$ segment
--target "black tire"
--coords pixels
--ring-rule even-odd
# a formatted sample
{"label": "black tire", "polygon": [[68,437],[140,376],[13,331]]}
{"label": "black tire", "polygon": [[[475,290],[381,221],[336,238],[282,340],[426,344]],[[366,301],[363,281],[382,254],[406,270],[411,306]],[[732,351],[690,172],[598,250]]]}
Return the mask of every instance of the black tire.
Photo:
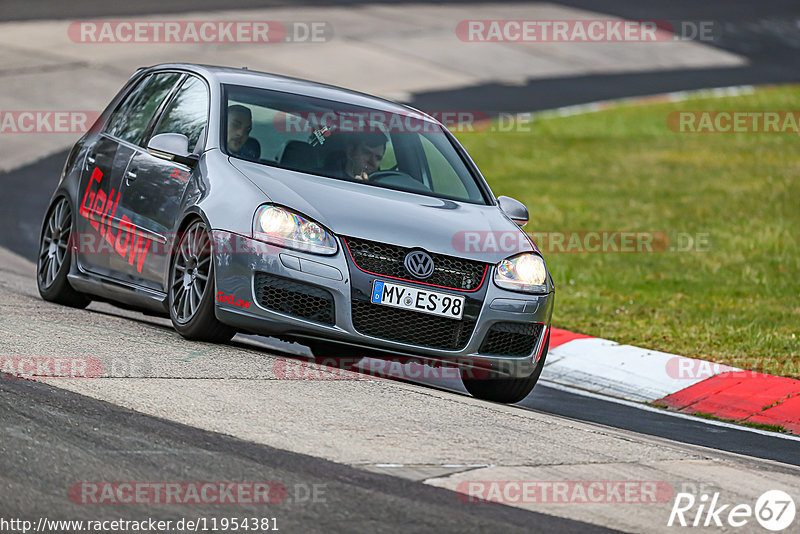
{"label": "black tire", "polygon": [[544,366],[549,346],[550,333],[548,328],[548,333],[541,356],[533,373],[527,377],[517,378],[484,379],[476,378],[465,378],[465,373],[462,372],[462,382],[469,393],[479,399],[502,403],[515,403],[521,401],[531,392],[538,381]]}
{"label": "black tire", "polygon": [[37,284],[40,295],[44,300],[76,308],[84,308],[92,301],[87,296],[73,289],[67,278],[71,263],[72,211],[69,201],[64,197],[59,197],[53,203],[47,213],[40,239],[40,246],[37,263]]}
{"label": "black tire", "polygon": [[215,284],[213,258],[211,248],[211,237],[203,221],[198,219],[191,222],[181,234],[170,263],[168,299],[170,317],[173,325],[180,335],[189,340],[216,342],[227,342],[235,335],[236,330],[218,321],[214,311]]}

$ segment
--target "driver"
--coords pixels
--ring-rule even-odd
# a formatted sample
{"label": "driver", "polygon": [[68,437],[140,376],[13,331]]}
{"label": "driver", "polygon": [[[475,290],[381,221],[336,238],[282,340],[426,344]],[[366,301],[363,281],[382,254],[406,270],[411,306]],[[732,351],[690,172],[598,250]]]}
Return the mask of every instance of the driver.
{"label": "driver", "polygon": [[364,181],[369,181],[369,175],[379,170],[386,151],[387,136],[381,132],[371,132],[352,135],[347,141],[345,147],[345,157],[336,164],[333,171],[342,177]]}

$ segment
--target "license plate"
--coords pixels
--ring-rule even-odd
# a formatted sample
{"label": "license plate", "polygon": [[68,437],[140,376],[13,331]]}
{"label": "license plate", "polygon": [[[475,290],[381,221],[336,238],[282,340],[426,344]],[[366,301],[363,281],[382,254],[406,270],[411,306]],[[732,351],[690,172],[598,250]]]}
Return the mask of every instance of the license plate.
{"label": "license plate", "polygon": [[379,304],[461,320],[463,313],[465,298],[461,296],[456,296],[440,292],[424,290],[417,288],[376,280],[374,284],[371,299],[372,303]]}

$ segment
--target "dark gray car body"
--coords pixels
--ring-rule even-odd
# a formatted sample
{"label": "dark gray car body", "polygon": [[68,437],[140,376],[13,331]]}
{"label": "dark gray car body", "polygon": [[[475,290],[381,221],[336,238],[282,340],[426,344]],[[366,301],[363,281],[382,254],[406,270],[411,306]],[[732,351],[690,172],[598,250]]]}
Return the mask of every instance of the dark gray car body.
{"label": "dark gray car body", "polygon": [[[501,208],[478,169],[451,134],[452,141],[487,197],[487,205],[455,201],[297,172],[230,157],[222,151],[222,84],[251,86],[336,101],[391,112],[408,112],[410,108],[374,97],[326,85],[243,70],[172,63],[139,70],[107,107],[95,128],[80,139],[71,152],[53,197],[66,196],[77,216],[68,282],[79,292],[153,313],[167,313],[167,285],[175,238],[190,219],[200,217],[213,232],[216,292],[235,297],[232,302],[216,301],[215,314],[220,321],[241,331],[300,340],[332,340],[354,346],[449,361],[469,358],[506,376],[526,376],[532,372],[549,330],[555,291],[549,274],[546,294],[525,294],[504,290],[491,282],[496,263],[519,252],[539,251]],[[486,264],[484,279],[476,290],[435,289],[468,297],[464,316],[475,324],[465,345],[456,349],[444,349],[363,333],[353,326],[353,300],[369,294],[373,280],[382,278],[357,267],[345,241],[349,238],[384,243],[407,249],[421,249],[438,256],[473,260]],[[187,165],[162,159],[147,152],[147,137],[138,145],[108,136],[101,127],[139,78],[155,71],[170,71],[204,80],[209,93],[208,127],[199,145],[197,164]],[[268,203],[284,206],[320,223],[336,235],[340,248],[334,256],[322,256],[263,244],[251,238],[254,211]],[[261,304],[258,272],[325,289],[333,299],[334,320],[331,325],[280,312]],[[499,323],[542,324],[533,351],[524,355],[482,354],[480,350],[492,325]],[[454,235],[465,230],[498,234],[522,234],[514,250],[456,250]],[[112,199],[105,216],[86,217],[86,202],[100,195]],[[116,238],[125,230],[124,214],[138,226],[128,238],[140,239],[139,247]],[[420,280],[388,278],[384,279],[408,285],[421,284]],[[102,180],[92,182],[93,168],[103,172]],[[142,249],[148,241],[149,247],[142,261]],[[244,308],[235,301],[253,303]],[[153,122],[169,101],[168,96]]]}

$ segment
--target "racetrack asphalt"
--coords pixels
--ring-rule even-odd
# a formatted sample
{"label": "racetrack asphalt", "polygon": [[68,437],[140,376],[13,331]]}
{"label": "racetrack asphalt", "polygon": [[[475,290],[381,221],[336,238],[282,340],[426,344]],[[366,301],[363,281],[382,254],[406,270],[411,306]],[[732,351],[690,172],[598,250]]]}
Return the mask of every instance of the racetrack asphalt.
{"label": "racetrack asphalt", "polygon": [[[559,3],[583,9],[590,9],[633,19],[708,20],[724,21],[726,31],[721,33],[715,46],[747,56],[750,62],[742,67],[609,74],[532,80],[524,85],[487,84],[444,91],[433,91],[413,95],[412,104],[423,109],[492,109],[492,103],[499,102],[498,111],[532,111],[588,102],[658,92],[727,85],[792,82],[800,80],[800,63],[797,59],[797,36],[781,22],[797,18],[800,11],[794,2],[705,2],[701,4],[689,2],[652,2],[608,1],[601,3],[573,0]],[[793,463],[797,461],[790,442],[735,429],[723,428],[710,429],[702,422],[678,420],[668,415],[646,412],[628,407],[540,386],[523,404],[547,412],[703,445]],[[35,163],[0,175],[0,183],[4,183],[4,194],[0,199],[0,225],[7,230],[0,234],[0,245],[30,259],[35,257],[40,220],[46,207],[50,191],[66,157],[66,152],[60,152]],[[59,13],[66,18],[107,15],[142,14],[152,9],[156,12],[179,12],[186,7],[181,1],[158,7],[146,3],[133,5],[109,4],[102,13],[90,12],[88,3],[75,2]],[[27,2],[14,11],[13,19],[35,18],[48,2]],[[212,9],[220,6],[218,2],[192,3],[192,9]],[[772,21],[772,25],[756,24],[760,21]]]}
{"label": "racetrack asphalt", "polygon": [[[701,2],[689,0],[653,0],[645,2],[637,0],[556,0],[548,3],[634,20],[669,21],[677,30],[681,21],[709,21],[714,23],[714,39],[708,45],[748,58],[748,65],[730,68],[663,70],[648,73],[604,74],[585,76],[548,77],[514,85],[487,83],[452,89],[414,93],[408,103],[423,110],[475,110],[511,112],[527,112],[600,100],[683,90],[751,84],[791,83],[800,81],[800,8],[795,0],[775,0],[756,2],[748,0],[708,0]],[[105,3],[99,6],[93,0],[82,0],[66,3],[49,0],[7,0],[0,5],[0,21],[18,21],[44,19],[83,19],[96,20],[102,17],[114,17],[236,9],[297,6],[350,6],[355,9],[367,3],[359,0],[304,0],[297,2],[282,0],[240,0],[234,3],[217,0],[180,0],[169,2],[150,0],[132,3]],[[433,3],[442,4],[480,5],[485,2],[448,0]],[[404,5],[400,0],[377,0],[368,4]],[[468,7],[463,16],[469,19]],[[526,6],[532,2],[515,2]]]}
{"label": "racetrack asphalt", "polygon": [[632,20],[670,21],[677,29],[679,21],[714,21],[716,31],[711,46],[747,57],[748,65],[729,68],[662,70],[654,72],[615,74],[599,74],[587,76],[539,79],[520,85],[508,85],[491,83],[455,89],[414,94],[413,105],[421,109],[487,109],[487,102],[497,102],[497,111],[524,112],[572,105],[595,101],[685,90],[753,84],[793,83],[800,80],[800,6],[791,0],[756,2],[744,0],[714,0],[699,2],[688,0],[639,1],[635,0],[556,0],[555,4],[599,12]]}
{"label": "racetrack asphalt", "polygon": [[[520,403],[522,407],[578,420],[592,422],[640,433],[800,466],[800,456],[797,452],[800,442],[733,427],[713,427],[705,420],[677,418],[670,414],[643,410],[630,406],[549,387],[544,383],[537,386],[533,394]],[[59,153],[33,164],[0,176],[0,183],[8,184],[6,195],[0,197],[0,211],[3,227],[15,229],[0,235],[0,245],[34,261],[36,256],[40,219],[35,215],[44,213],[49,199],[48,193],[41,195],[30,195],[30,191],[51,192],[55,185],[55,178],[63,165],[67,153]],[[446,381],[421,380],[418,382],[465,394],[463,387]]]}
{"label": "racetrack asphalt", "polygon": [[[91,511],[64,498],[68,487],[80,480],[163,480],[170,476],[183,480],[259,479],[279,481],[288,486],[324,482],[328,487],[326,502],[280,505],[265,515],[277,516],[289,532],[356,531],[458,531],[468,524],[477,530],[577,532],[603,531],[600,527],[499,505],[463,506],[449,491],[203,430],[143,414],[45,384],[0,379],[0,426],[12,430],[1,440],[0,469],[4,515],[39,517],[42,509],[51,509],[54,517],[115,517],[129,515],[175,518],[175,508],[92,507]],[[501,111],[532,111],[599,100],[697,88],[800,81],[800,65],[796,35],[772,31],[769,25],[747,22],[793,20],[799,11],[796,2],[662,1],[645,4],[634,0],[594,2],[580,0],[557,3],[636,19],[726,20],[739,38],[720,42],[716,46],[748,57],[748,66],[552,78],[513,85],[488,83],[469,87],[412,94],[410,104],[425,109],[494,109]],[[520,406],[536,412],[628,430],[630,440],[644,434],[799,466],[798,442],[648,411],[549,387],[543,382]],[[67,153],[60,152],[28,166],[0,175],[4,190],[0,200],[0,245],[30,259],[35,257],[39,224]],[[244,2],[235,7],[215,0],[105,4],[100,12],[94,2],[82,1],[69,3],[12,1],[0,4],[0,20],[48,19],[57,4],[61,18],[82,18],[238,7],[264,7],[264,2]],[[219,511],[188,505],[178,512],[185,516],[220,515]],[[223,511],[228,517],[236,512],[265,514],[264,510],[242,507]],[[456,392],[459,386],[433,384]]]}
{"label": "racetrack asphalt", "polygon": [[[157,506],[75,505],[66,493],[80,482],[252,481],[257,474],[285,486],[324,484],[326,495],[348,496],[365,509],[384,506],[382,478],[359,478],[346,469],[336,471],[308,458],[454,490],[465,482],[516,481],[656,481],[674,492],[713,488],[735,502],[749,502],[768,489],[781,488],[796,495],[800,484],[796,466],[682,443],[512,406],[500,405],[417,384],[365,376],[330,378],[311,375],[294,379],[280,373],[281,362],[294,356],[270,349],[244,335],[225,345],[184,341],[167,321],[95,302],[86,310],[76,310],[40,301],[32,278],[33,264],[0,249],[0,333],[4,341],[4,370],[13,361],[88,358],[103,364],[101,378],[49,378],[38,371],[42,386],[9,376],[0,379],[3,406],[0,472],[3,517],[30,517],[58,510],[62,519],[106,519],[113,510],[125,518],[144,519],[150,515],[174,519],[196,509],[183,505]],[[671,532],[666,523],[672,503],[664,499],[651,503],[565,503],[509,502],[510,506],[625,531]],[[409,497],[403,502],[405,529],[463,531],[469,516],[432,528],[427,518],[440,513],[425,506],[442,502],[401,484],[396,491]],[[194,447],[206,438],[181,438],[188,436],[226,436],[267,447],[264,465],[243,465],[231,440],[214,450],[222,457],[232,450],[230,462],[209,456]],[[277,508],[269,515],[298,521],[287,532],[316,531],[327,507]],[[370,511],[353,518],[356,531],[380,530]],[[378,493],[378,501],[352,493],[342,479]],[[196,507],[202,515],[230,517],[229,507]],[[400,528],[399,515],[385,514],[386,532]],[[530,516],[530,530],[551,530],[536,516]],[[480,510],[483,506],[461,501],[451,493],[454,505]],[[340,516],[342,528],[330,527],[336,531],[350,529],[349,517]],[[354,510],[338,502],[330,509]]]}
{"label": "racetrack asphalt", "polygon": [[[162,519],[228,517],[275,518],[280,532],[457,532],[467,525],[476,531],[528,533],[532,522],[543,532],[566,533],[598,533],[615,531],[584,523],[490,503],[477,506],[465,506],[452,492],[398,477],[381,474],[249,442],[152,417],[40,383],[24,380],[4,379],[0,381],[0,426],[5,429],[0,457],[0,483],[3,499],[2,516],[37,521],[45,510],[47,519],[75,519],[110,520],[122,517]],[[176,481],[255,481],[279,483],[286,488],[286,500],[276,504],[174,505],[83,504],[66,498],[71,487],[82,482],[101,481],[137,482]]]}

